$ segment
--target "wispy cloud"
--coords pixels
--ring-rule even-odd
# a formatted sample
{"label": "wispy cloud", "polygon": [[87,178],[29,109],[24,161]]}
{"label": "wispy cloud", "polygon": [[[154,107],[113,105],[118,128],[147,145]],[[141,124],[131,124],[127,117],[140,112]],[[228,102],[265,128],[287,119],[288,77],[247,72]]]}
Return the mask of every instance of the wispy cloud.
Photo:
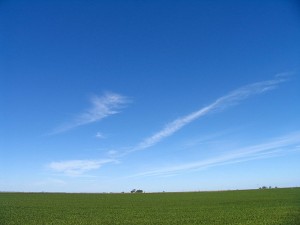
{"label": "wispy cloud", "polygon": [[79,176],[86,172],[93,170],[99,169],[102,165],[110,163],[116,163],[117,161],[113,159],[104,159],[100,160],[71,160],[55,162],[51,162],[48,166],[48,168],[55,172],[64,174],[70,176]]}
{"label": "wispy cloud", "polygon": [[164,139],[172,135],[184,127],[197,119],[215,111],[219,111],[239,103],[239,102],[248,98],[252,96],[257,95],[276,88],[279,84],[287,80],[285,76],[280,75],[275,77],[274,79],[261,82],[254,83],[237,89],[224,96],[221,97],[209,105],[187,115],[181,118],[176,119],[168,124],[161,130],[149,137],[145,139],[136,146],[123,154],[125,155],[148,148],[158,143]]}
{"label": "wispy cloud", "polygon": [[95,136],[97,139],[104,139],[105,137],[101,132],[97,132]]}
{"label": "wispy cloud", "polygon": [[[226,95],[219,98],[209,105],[178,119],[171,122],[164,127],[159,131],[151,136],[146,138],[133,147],[123,151],[112,150],[108,152],[109,159],[101,160],[76,160],[57,162],[52,162],[49,166],[52,170],[61,173],[72,176],[81,175],[91,170],[95,170],[99,168],[104,164],[116,162],[123,157],[132,153],[143,150],[155,145],[197,119],[211,113],[223,110],[231,106],[235,105],[248,98],[274,89],[281,83],[287,80],[286,74],[277,76],[273,79],[244,86],[233,91]],[[271,145],[276,143],[274,141],[266,146],[261,145],[247,148],[215,158],[194,163],[181,165],[173,167],[146,172],[138,175],[139,176],[167,175],[186,170],[191,170],[228,163],[231,163],[239,161],[250,160],[250,158],[264,157],[271,155],[271,152],[266,150],[275,150]],[[118,109],[126,103],[129,102],[126,97],[111,93],[100,97],[94,97],[92,100],[92,107],[84,113],[80,115],[74,123],[59,130],[61,132],[82,125],[100,120],[110,115],[118,113]],[[281,147],[281,143],[277,143],[277,147]]]}
{"label": "wispy cloud", "polygon": [[268,142],[256,145],[246,147],[233,151],[231,151],[223,155],[216,157],[198,161],[194,162],[186,163],[169,167],[161,168],[148,171],[144,172],[131,176],[132,177],[157,176],[165,176],[174,175],[185,172],[195,171],[203,169],[210,167],[221,166],[221,165],[237,163],[264,158],[272,157],[280,155],[285,154],[294,150],[300,143],[300,132],[296,132],[285,136],[279,137]]}
{"label": "wispy cloud", "polygon": [[91,107],[84,112],[80,114],[72,121],[68,123],[62,125],[56,128],[51,134],[55,134],[67,131],[76,128],[76,127],[92,123],[97,122],[107,117],[115,114],[120,113],[120,109],[124,107],[129,103],[129,99],[126,97],[119,94],[114,93],[110,92],[108,92],[101,96],[94,96],[90,99],[91,105]]}

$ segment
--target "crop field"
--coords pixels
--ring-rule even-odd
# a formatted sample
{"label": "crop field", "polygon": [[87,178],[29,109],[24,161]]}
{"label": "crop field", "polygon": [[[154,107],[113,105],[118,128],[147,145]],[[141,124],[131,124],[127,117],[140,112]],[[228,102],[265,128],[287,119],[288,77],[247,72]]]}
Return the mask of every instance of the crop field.
{"label": "crop field", "polygon": [[117,224],[151,224],[155,225],[162,224],[177,224],[181,225],[188,224],[239,224],[244,225],[248,224],[263,225],[272,224],[293,225],[300,224],[300,188],[286,188],[282,189],[252,190],[208,192],[170,193],[128,194],[77,194],[55,193],[0,193],[0,225],[81,225],[104,224],[102,225]]}

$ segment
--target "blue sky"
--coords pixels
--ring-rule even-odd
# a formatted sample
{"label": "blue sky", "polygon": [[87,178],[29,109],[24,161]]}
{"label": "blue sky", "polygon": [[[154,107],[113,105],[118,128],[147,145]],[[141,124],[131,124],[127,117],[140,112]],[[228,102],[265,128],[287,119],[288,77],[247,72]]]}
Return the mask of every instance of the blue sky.
{"label": "blue sky", "polygon": [[299,186],[300,156],[300,73],[300,5],[295,1],[106,1],[10,1],[0,2],[0,88],[1,92],[0,143],[0,191],[127,192],[135,188],[147,191],[187,191],[256,188],[263,186]]}

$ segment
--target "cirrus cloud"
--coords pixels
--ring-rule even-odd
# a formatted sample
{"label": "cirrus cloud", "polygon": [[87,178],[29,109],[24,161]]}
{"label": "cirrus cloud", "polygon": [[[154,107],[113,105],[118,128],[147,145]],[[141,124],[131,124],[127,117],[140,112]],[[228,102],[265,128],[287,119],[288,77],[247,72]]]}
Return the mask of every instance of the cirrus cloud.
{"label": "cirrus cloud", "polygon": [[103,159],[101,160],[69,160],[65,161],[51,162],[48,166],[48,168],[55,172],[70,176],[77,176],[81,175],[86,172],[93,170],[99,169],[102,165],[117,162],[116,160],[112,159]]}
{"label": "cirrus cloud", "polygon": [[135,147],[122,154],[126,155],[136,151],[144,150],[160,142],[164,139],[172,135],[187,125],[199,118],[214,112],[223,110],[229,107],[237,104],[243,100],[255,95],[261,94],[267,91],[275,89],[281,83],[287,81],[287,73],[276,75],[274,79],[260,82],[253,83],[239,88],[217,99],[206,107],[201,108],[196,111],[175,120],[169,123],[159,131],[151,136],[146,138],[135,146]]}
{"label": "cirrus cloud", "polygon": [[123,108],[130,102],[128,98],[122,95],[115,93],[110,92],[106,92],[104,95],[100,96],[93,96],[90,100],[91,104],[90,108],[89,108],[82,113],[75,117],[71,122],[67,123],[65,123],[59,126],[52,132],[49,134],[56,134],[64,132],[75,128],[81,126],[92,123],[97,122],[109,116],[120,113],[122,108]]}

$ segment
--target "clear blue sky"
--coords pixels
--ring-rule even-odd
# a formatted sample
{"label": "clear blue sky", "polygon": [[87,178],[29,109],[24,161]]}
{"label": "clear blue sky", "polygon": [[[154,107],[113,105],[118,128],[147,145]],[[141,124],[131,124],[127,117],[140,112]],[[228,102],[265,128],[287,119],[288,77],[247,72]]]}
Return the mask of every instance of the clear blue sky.
{"label": "clear blue sky", "polygon": [[0,2],[0,114],[0,191],[127,192],[134,188],[148,191],[185,191],[256,188],[260,186],[300,186],[300,100],[300,4],[295,1],[77,1],[21,1],[9,0]]}

